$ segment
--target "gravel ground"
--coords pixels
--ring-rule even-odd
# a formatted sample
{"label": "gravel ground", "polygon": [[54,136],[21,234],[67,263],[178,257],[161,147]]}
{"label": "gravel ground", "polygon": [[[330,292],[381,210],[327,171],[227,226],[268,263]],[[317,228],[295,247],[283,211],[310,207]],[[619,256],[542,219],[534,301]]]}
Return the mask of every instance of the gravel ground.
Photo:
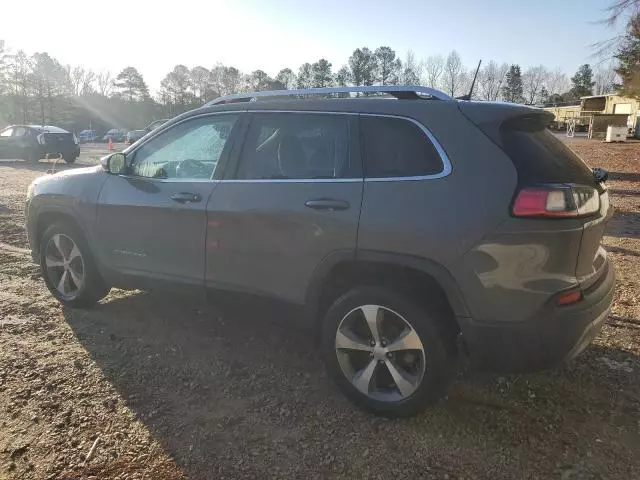
{"label": "gravel ground", "polygon": [[[48,293],[35,265],[30,264],[23,227],[23,201],[28,183],[52,165],[0,162],[0,479],[107,479],[338,478],[559,479],[640,478],[640,147],[640,143],[608,145],[576,138],[568,142],[589,164],[609,169],[615,214],[604,241],[620,273],[615,304],[603,332],[589,349],[571,364],[541,374],[504,377],[460,372],[445,400],[422,415],[408,420],[393,421],[375,418],[352,407],[330,383],[307,333],[290,328],[290,314],[280,307],[256,301],[213,303],[201,299],[115,290],[94,311],[64,310]],[[84,146],[80,164],[95,164],[102,147]]]}

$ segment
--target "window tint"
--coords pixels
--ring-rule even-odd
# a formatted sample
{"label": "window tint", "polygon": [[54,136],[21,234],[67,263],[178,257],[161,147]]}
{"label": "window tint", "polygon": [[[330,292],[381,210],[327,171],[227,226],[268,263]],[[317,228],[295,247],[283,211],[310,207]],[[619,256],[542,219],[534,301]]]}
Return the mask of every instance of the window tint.
{"label": "window tint", "polygon": [[211,178],[224,149],[238,116],[230,114],[226,114],[198,118],[184,122],[164,132],[144,145],[136,152],[133,165],[133,174],[144,177],[168,179],[207,179]]}
{"label": "window tint", "polygon": [[594,176],[586,164],[549,130],[541,119],[525,117],[505,122],[500,129],[502,147],[512,161],[518,173],[519,181],[526,184],[539,183],[580,183],[590,185],[595,185]]}
{"label": "window tint", "polygon": [[16,137],[20,136],[24,136],[27,134],[28,130],[26,127],[15,127],[13,132],[13,136]]}
{"label": "window tint", "polygon": [[436,149],[422,129],[411,121],[397,118],[369,116],[360,116],[361,146],[362,153],[365,160],[365,176],[370,178],[403,177],[431,175],[439,173],[443,170],[443,163]]}
{"label": "window tint", "polygon": [[319,179],[342,178],[353,176],[349,165],[348,132],[348,117],[344,115],[281,113],[258,113],[253,116],[242,152],[236,178],[243,179]]}
{"label": "window tint", "polygon": [[13,128],[10,128],[1,132],[0,135],[2,137],[7,137],[11,136],[13,132]]}

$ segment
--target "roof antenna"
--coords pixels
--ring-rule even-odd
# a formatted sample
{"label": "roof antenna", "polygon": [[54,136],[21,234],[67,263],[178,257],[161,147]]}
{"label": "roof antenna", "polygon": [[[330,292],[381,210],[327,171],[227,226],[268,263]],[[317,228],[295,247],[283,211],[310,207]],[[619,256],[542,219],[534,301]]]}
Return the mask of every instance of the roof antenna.
{"label": "roof antenna", "polygon": [[470,87],[469,93],[466,95],[461,96],[455,98],[462,100],[471,100],[472,95],[477,77],[478,75],[482,60],[480,59],[476,70],[474,76],[472,83]]}

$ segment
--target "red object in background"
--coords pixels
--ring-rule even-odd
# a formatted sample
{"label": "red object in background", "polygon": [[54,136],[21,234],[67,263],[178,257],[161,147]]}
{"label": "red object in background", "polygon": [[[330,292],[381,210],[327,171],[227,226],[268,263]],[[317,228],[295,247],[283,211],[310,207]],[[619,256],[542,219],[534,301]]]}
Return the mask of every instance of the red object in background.
{"label": "red object in background", "polygon": [[109,136],[108,143],[108,151],[112,152],[113,151],[114,151],[112,138],[110,137]]}

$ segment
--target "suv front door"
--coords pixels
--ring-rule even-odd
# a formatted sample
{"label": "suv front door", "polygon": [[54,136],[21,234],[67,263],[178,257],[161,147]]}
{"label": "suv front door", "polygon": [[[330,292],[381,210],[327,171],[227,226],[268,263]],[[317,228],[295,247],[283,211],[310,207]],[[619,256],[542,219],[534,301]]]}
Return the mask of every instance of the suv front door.
{"label": "suv front door", "polygon": [[204,278],[204,247],[206,228],[206,204],[217,182],[213,179],[218,164],[227,157],[240,116],[236,113],[221,113],[189,118],[175,125],[127,153],[128,169],[126,175],[110,175],[101,191],[99,198],[97,223],[103,263],[119,273],[187,283],[202,283]]}
{"label": "suv front door", "polygon": [[363,179],[356,136],[353,132],[356,117],[349,115],[296,112],[256,112],[251,114],[246,136],[236,162],[230,165],[207,205],[208,217],[206,283],[211,286],[237,289],[273,296],[297,303],[303,303],[308,281],[320,263],[334,253],[346,256],[354,256],[363,188]]}

